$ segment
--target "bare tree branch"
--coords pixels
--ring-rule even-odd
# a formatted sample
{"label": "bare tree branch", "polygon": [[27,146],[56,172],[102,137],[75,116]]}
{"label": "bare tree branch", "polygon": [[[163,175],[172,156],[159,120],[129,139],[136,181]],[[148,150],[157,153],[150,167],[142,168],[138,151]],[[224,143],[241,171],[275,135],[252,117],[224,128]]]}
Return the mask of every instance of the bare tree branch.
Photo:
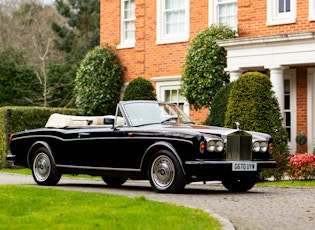
{"label": "bare tree branch", "polygon": [[42,65],[41,68],[42,78],[43,78],[41,82],[41,77],[38,73],[37,75],[40,80],[40,81],[43,86],[43,99],[44,97],[43,106],[46,107],[47,107],[47,98],[48,94],[47,89],[47,82],[46,65],[46,61],[49,49],[49,47],[51,39],[49,37],[48,42],[45,51],[45,53],[41,56],[39,51],[38,46],[35,40],[35,38],[34,36],[32,37],[36,52],[38,56],[41,61]]}

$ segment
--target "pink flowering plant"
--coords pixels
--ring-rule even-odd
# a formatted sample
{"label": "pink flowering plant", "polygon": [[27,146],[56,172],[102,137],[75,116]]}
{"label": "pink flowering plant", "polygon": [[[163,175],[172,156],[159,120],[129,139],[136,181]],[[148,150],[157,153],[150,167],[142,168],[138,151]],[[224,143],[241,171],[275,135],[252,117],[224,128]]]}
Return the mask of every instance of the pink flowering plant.
{"label": "pink flowering plant", "polygon": [[315,177],[315,155],[306,153],[300,153],[293,156],[290,156],[288,166],[289,166],[288,173],[289,176],[294,179],[314,179]]}

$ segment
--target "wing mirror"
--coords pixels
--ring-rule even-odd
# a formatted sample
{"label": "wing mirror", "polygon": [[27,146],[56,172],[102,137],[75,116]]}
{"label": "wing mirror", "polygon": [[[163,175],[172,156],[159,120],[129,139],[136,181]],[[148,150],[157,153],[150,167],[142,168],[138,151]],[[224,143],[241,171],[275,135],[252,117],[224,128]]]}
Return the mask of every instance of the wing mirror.
{"label": "wing mirror", "polygon": [[109,124],[114,125],[115,121],[115,119],[113,118],[104,118],[104,124]]}

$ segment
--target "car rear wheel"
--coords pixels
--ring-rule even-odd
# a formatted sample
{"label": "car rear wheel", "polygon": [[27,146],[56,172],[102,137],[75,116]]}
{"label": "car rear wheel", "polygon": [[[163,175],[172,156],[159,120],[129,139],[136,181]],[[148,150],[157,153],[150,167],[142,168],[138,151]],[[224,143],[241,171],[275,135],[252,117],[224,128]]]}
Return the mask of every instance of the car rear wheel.
{"label": "car rear wheel", "polygon": [[126,178],[114,177],[110,177],[102,176],[103,181],[109,186],[112,187],[118,187],[126,182],[127,180]]}
{"label": "car rear wheel", "polygon": [[149,177],[150,183],[153,189],[158,192],[167,192],[174,193],[181,192],[184,188],[186,184],[186,179],[180,164],[176,157],[170,152],[165,150],[163,150],[154,154],[151,158],[148,171],[149,171]]}
{"label": "car rear wheel", "polygon": [[249,190],[255,186],[257,180],[255,175],[249,175],[246,177],[236,177],[224,178],[226,179],[222,180],[222,184],[223,184],[225,188],[232,192],[244,192]]}
{"label": "car rear wheel", "polygon": [[32,162],[32,174],[34,179],[37,184],[42,185],[56,185],[59,181],[61,177],[61,175],[56,168],[55,164],[47,148],[43,147],[40,147],[35,153]]}

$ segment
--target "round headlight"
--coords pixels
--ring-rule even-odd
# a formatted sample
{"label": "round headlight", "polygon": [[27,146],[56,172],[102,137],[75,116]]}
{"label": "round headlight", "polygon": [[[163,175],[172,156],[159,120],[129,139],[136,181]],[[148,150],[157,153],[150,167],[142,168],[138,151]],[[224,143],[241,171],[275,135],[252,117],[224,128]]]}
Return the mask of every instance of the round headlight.
{"label": "round headlight", "polygon": [[253,147],[253,151],[255,152],[259,152],[260,150],[260,143],[258,142],[254,142]]}
{"label": "round headlight", "polygon": [[215,141],[212,140],[208,142],[207,145],[207,150],[210,152],[214,152],[216,148],[216,145]]}
{"label": "round headlight", "polygon": [[217,152],[221,152],[224,148],[224,143],[222,141],[218,141],[217,140],[216,145]]}
{"label": "round headlight", "polygon": [[224,143],[222,141],[218,140],[210,140],[209,142],[208,140],[207,146],[207,150],[210,152],[221,152],[224,148]]}
{"label": "round headlight", "polygon": [[260,149],[261,147],[261,152],[266,152],[268,148],[268,143],[266,142],[261,142]]}

